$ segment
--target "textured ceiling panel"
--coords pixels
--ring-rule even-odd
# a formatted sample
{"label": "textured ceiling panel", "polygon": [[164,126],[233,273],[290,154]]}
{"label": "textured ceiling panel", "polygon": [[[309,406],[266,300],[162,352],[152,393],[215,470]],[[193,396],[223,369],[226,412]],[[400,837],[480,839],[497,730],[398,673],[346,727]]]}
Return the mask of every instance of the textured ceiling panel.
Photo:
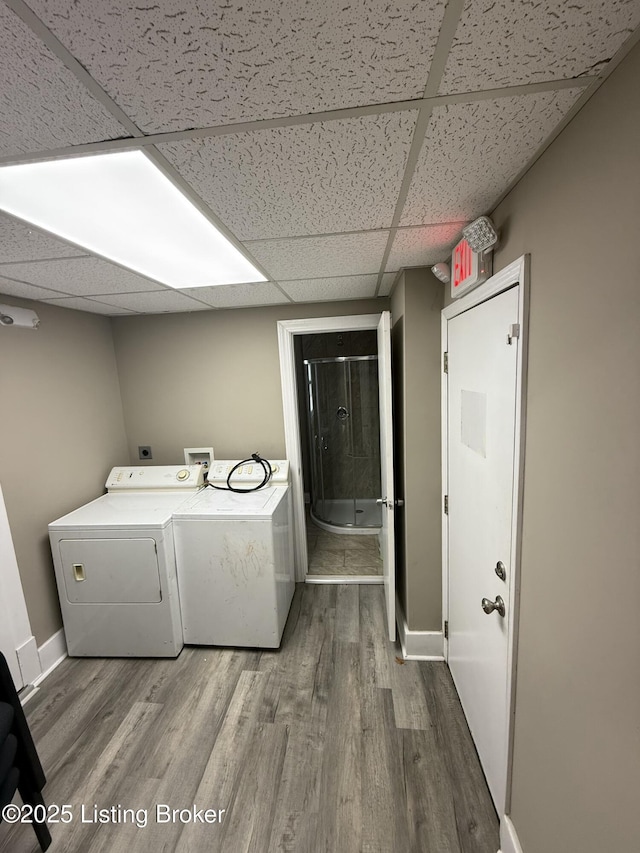
{"label": "textured ceiling panel", "polygon": [[397,276],[397,272],[393,272],[391,273],[386,273],[382,276],[382,280],[380,288],[378,295],[382,297],[390,294],[394,284]]}
{"label": "textured ceiling panel", "polygon": [[75,0],[30,0],[30,5],[141,129],[148,132],[174,130],[408,99],[419,97],[424,89],[445,6],[444,0],[395,0],[391,8],[387,0],[328,0],[302,3],[249,0],[214,3],[203,0],[165,0],[136,4],[126,0],[79,2]]}
{"label": "textured ceiling panel", "polygon": [[583,90],[573,89],[448,106],[435,109],[420,154],[401,219],[401,225],[462,221],[486,213],[570,108]]}
{"label": "textured ceiling panel", "polygon": [[598,73],[640,23],[640,4],[635,0],[528,0],[515,3],[511,0],[467,0],[441,82],[440,94],[448,94],[566,78]]}
{"label": "textured ceiling panel", "polygon": [[21,20],[0,2],[0,139],[0,156],[34,151],[124,136],[126,132],[86,90],[54,54],[36,38]]}
{"label": "textured ceiling panel", "polygon": [[45,299],[41,300],[50,304],[65,308],[112,316],[134,314],[135,312],[122,308],[118,308],[88,299],[77,297],[66,297],[68,298]]}
{"label": "textured ceiling panel", "polygon": [[107,305],[111,305],[117,308],[125,308],[132,311],[146,314],[184,312],[192,311],[211,310],[209,306],[196,301],[175,290],[164,290],[146,293],[130,293],[106,296],[99,301]]}
{"label": "textured ceiling panel", "polygon": [[62,295],[55,291],[39,287],[19,281],[14,281],[3,278],[0,274],[0,294],[4,294],[28,299],[39,300],[43,300],[52,297],[58,297]]}
{"label": "textured ceiling panel", "polygon": [[415,126],[417,111],[411,111],[248,133],[158,146],[183,176],[235,234],[243,240],[382,228],[391,223]]}
{"label": "textured ceiling panel", "polygon": [[288,302],[286,297],[273,283],[250,283],[244,284],[229,285],[201,288],[190,288],[180,291],[186,295],[190,295],[213,307],[223,308],[256,306],[272,304],[279,304]]}
{"label": "textured ceiling panel", "polygon": [[396,233],[386,267],[386,271],[396,271],[403,267],[427,266],[446,259],[453,247],[461,237],[461,231],[466,221],[455,223],[448,223],[438,226],[427,226],[399,229]]}
{"label": "textured ceiling panel", "polygon": [[388,237],[388,231],[367,232],[369,233],[252,242],[247,244],[248,251],[260,262],[273,278],[279,281],[296,280],[344,275],[356,275],[378,272]]}
{"label": "textured ceiling panel", "polygon": [[162,285],[158,284],[101,259],[92,257],[78,258],[3,265],[0,269],[4,275],[44,287],[48,287],[64,293],[80,296],[88,296],[134,291],[149,291],[162,289]]}
{"label": "textured ceiling panel", "polygon": [[85,255],[83,251],[46,234],[12,217],[0,213],[0,266],[4,263],[62,257],[75,257]]}
{"label": "textured ceiling panel", "polygon": [[369,298],[374,296],[377,282],[377,275],[344,276],[331,278],[317,278],[302,280],[281,282],[281,286],[297,302],[316,302],[351,299]]}

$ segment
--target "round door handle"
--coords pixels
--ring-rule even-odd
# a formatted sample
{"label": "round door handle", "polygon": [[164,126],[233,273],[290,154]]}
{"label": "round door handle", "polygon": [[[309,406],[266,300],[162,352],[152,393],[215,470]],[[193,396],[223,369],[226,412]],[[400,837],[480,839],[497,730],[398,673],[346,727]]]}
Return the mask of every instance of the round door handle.
{"label": "round door handle", "polygon": [[385,498],[380,498],[375,500],[377,505],[382,505],[387,506],[387,499]]}
{"label": "round door handle", "polygon": [[397,507],[403,507],[404,505],[404,500],[402,499],[396,499],[395,498],[394,503]]}
{"label": "round door handle", "polygon": [[495,611],[497,611],[501,617],[504,617],[506,612],[504,600],[498,595],[494,602],[487,598],[482,598],[482,609],[486,614],[490,614]]}

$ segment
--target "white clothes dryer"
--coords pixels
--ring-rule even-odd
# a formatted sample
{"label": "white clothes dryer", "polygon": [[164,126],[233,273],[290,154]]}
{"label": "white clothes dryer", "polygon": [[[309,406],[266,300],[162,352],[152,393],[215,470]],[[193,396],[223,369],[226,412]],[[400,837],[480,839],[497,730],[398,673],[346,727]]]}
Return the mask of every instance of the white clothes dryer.
{"label": "white clothes dryer", "polygon": [[106,484],[108,493],[51,523],[49,534],[69,656],[126,657],[177,657],[183,645],[172,521],[173,512],[203,486],[203,467],[193,466],[116,467],[112,470]]}
{"label": "white clothes dryer", "polygon": [[[207,488],[184,503],[174,514],[174,527],[180,600],[185,644],[271,648],[279,647],[295,587],[291,509],[289,500],[288,463],[279,461],[272,464],[274,471],[272,483],[256,491],[241,493]],[[249,463],[234,474],[232,483],[243,488],[262,481],[262,466]],[[209,474],[209,481],[224,486],[228,472],[235,462],[215,461]]]}

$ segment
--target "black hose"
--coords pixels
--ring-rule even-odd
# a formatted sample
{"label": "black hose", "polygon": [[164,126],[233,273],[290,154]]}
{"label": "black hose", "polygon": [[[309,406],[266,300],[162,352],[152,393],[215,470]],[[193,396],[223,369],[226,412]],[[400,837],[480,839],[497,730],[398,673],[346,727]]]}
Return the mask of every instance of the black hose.
{"label": "black hose", "polygon": [[[262,489],[270,480],[273,472],[272,467],[269,461],[262,458],[257,452],[252,454],[250,458],[245,459],[235,464],[229,471],[226,482],[227,486],[218,486],[209,482],[208,485],[215,489],[231,491],[237,493],[248,493]],[[264,475],[262,481],[257,485],[247,488],[240,488],[231,485],[231,478],[234,472],[243,465],[252,462],[262,465]]]}

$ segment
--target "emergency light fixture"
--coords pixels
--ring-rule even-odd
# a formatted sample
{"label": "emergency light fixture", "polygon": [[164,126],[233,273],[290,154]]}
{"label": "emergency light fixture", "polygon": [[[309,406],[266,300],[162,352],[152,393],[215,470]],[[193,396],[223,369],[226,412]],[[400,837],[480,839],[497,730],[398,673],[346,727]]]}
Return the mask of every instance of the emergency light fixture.
{"label": "emergency light fixture", "polygon": [[11,327],[19,327],[33,329],[37,329],[40,324],[40,320],[37,314],[31,309],[26,309],[15,306],[0,304],[0,326]]}
{"label": "emergency light fixture", "polygon": [[498,235],[490,219],[485,216],[481,216],[462,229],[463,237],[453,249],[452,260],[451,297],[456,298],[474,288],[491,276],[492,272],[492,247],[497,243]]}
{"label": "emergency light fixture", "polygon": [[448,264],[440,262],[431,267],[431,270],[434,276],[444,283],[449,283],[451,279],[450,268]]}
{"label": "emergency light fixture", "polygon": [[462,229],[462,234],[473,251],[477,253],[483,252],[492,247],[497,243],[498,237],[497,233],[490,219],[485,216],[481,216]]}
{"label": "emergency light fixture", "polygon": [[0,166],[0,209],[95,254],[172,288],[192,288],[238,283],[263,282],[267,280],[255,267],[141,150],[132,150],[4,166]]}

